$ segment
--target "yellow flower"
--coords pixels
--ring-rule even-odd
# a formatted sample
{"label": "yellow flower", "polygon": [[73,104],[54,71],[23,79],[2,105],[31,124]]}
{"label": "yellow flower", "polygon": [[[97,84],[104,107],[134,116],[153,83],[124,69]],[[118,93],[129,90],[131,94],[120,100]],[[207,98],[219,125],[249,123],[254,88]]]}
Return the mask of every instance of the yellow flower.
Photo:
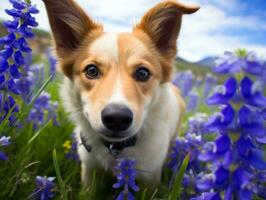
{"label": "yellow flower", "polygon": [[65,151],[69,151],[71,147],[71,141],[70,140],[66,140],[62,146],[65,150]]}

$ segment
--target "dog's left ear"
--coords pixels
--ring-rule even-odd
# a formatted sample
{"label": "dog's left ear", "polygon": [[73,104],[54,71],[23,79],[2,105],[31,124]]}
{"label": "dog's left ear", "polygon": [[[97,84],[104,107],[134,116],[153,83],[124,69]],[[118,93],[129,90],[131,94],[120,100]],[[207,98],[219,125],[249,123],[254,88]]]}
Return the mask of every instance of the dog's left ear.
{"label": "dog's left ear", "polygon": [[[95,30],[102,29],[101,25],[94,22],[83,10],[74,0],[43,0],[46,8],[49,20],[53,35],[56,51],[58,56],[61,61],[66,63],[69,58],[77,48],[81,45],[83,40],[85,39],[88,34]],[[70,63],[62,64],[61,68],[66,75],[71,78],[72,74],[72,67]]]}
{"label": "dog's left ear", "polygon": [[193,6],[185,5],[180,3],[175,0],[165,0],[155,6],[144,15],[139,24],[137,24],[134,30],[140,30],[147,34],[153,43],[155,47],[164,58],[166,60],[171,60],[175,58],[177,50],[176,49],[177,38],[179,34],[181,25],[182,17],[183,14],[191,14],[197,11],[200,8],[197,6]]}

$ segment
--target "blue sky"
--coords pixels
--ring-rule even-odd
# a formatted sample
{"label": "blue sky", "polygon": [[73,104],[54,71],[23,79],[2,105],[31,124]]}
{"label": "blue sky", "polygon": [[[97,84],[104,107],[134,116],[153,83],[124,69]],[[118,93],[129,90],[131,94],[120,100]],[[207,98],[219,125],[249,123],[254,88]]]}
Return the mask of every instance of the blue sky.
{"label": "blue sky", "polygon": [[[195,3],[201,6],[201,9],[195,14],[184,17],[183,26],[178,42],[179,55],[184,58],[191,61],[196,61],[204,57],[222,54],[226,50],[232,51],[237,48],[244,48],[255,51],[261,56],[266,57],[266,0],[180,0],[180,2],[187,3]],[[133,24],[137,22],[144,13],[151,7],[161,0],[76,0],[93,18],[105,25],[106,31],[117,32],[130,31]],[[41,28],[49,30],[49,26],[43,3],[39,0],[33,0],[31,1],[39,7],[40,13],[37,18]],[[9,7],[8,0],[0,0],[0,18],[8,19],[2,8]]]}

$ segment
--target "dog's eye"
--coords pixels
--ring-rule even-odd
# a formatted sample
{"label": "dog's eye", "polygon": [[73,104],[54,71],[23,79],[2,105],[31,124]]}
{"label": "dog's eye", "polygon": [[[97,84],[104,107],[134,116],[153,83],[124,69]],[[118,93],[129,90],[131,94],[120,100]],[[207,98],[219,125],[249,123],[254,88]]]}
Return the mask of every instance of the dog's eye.
{"label": "dog's eye", "polygon": [[137,69],[134,75],[135,80],[142,82],[148,81],[150,77],[150,73],[148,69],[144,67],[140,67],[142,68]]}
{"label": "dog's eye", "polygon": [[89,79],[95,79],[99,78],[100,74],[100,73],[96,65],[92,64],[91,64],[87,66],[84,71],[86,75]]}

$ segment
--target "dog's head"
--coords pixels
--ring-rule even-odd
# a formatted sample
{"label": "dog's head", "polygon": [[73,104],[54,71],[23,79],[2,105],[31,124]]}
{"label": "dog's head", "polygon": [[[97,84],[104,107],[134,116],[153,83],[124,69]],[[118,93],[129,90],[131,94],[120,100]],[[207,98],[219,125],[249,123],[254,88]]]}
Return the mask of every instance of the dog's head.
{"label": "dog's head", "polygon": [[155,6],[149,11],[144,16],[141,20],[133,29],[132,33],[123,33],[117,34],[104,32],[102,25],[96,23],[72,0],[44,0],[48,14],[55,44],[56,51],[62,71],[73,83],[79,91],[81,97],[83,108],[83,113],[94,130],[102,134],[103,137],[120,139],[130,137],[137,133],[142,126],[149,109],[154,103],[160,91],[160,86],[170,80],[172,71],[172,62],[176,55],[176,41],[180,30],[182,15],[193,13],[198,10],[198,7],[184,5],[172,0],[163,1]]}

